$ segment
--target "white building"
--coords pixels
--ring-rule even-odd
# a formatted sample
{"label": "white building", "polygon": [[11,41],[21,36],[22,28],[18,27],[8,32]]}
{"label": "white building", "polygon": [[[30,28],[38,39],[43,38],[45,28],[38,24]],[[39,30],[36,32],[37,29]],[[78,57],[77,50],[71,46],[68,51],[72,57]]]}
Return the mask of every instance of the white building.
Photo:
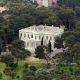
{"label": "white building", "polygon": [[31,51],[32,52],[34,52],[36,47],[41,44],[41,40],[43,36],[43,44],[47,46],[50,39],[52,46],[52,50],[54,50],[54,44],[55,38],[56,36],[60,36],[64,31],[64,30],[58,27],[54,27],[52,24],[52,26],[48,26],[44,25],[46,26],[40,25],[38,26],[35,25],[31,26],[30,27],[19,30],[19,39],[23,40],[25,43],[25,49],[27,49]]}
{"label": "white building", "polygon": [[10,10],[9,9],[4,7],[0,7],[0,13],[1,13],[6,10]]}
{"label": "white building", "polygon": [[45,6],[46,7],[53,6],[53,2],[56,3],[58,1],[56,0],[33,0],[33,2],[36,1],[38,1],[36,2],[40,5],[37,7]]}

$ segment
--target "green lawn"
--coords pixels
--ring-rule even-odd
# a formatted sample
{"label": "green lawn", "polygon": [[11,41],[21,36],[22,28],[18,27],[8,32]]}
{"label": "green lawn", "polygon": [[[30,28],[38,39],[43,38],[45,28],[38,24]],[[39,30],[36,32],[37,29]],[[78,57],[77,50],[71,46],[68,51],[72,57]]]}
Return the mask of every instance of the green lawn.
{"label": "green lawn", "polygon": [[[23,69],[25,69],[23,65],[24,65],[24,62],[19,62],[18,65],[18,67],[14,69],[13,73],[14,71],[16,74],[17,75],[15,76],[19,75],[21,79],[22,77],[22,73]],[[6,66],[5,64],[0,62],[0,71],[2,74],[2,79],[0,79],[1,80],[6,80],[5,73],[4,75],[3,71]],[[36,66],[37,69],[45,67],[44,66],[44,65],[37,63],[31,63],[27,62],[30,66],[34,66],[32,65]],[[10,80],[18,80],[17,77],[14,77],[16,78],[14,79],[10,79],[12,78],[8,76],[7,79]],[[26,68],[29,69],[30,69],[30,67]],[[16,62],[16,61],[15,60],[15,62]]]}
{"label": "green lawn", "polygon": [[[64,72],[67,71],[73,76],[71,77],[75,77],[76,76],[75,73],[77,72],[75,72],[77,68],[80,68],[80,65],[71,65],[65,66],[67,65],[63,66],[59,66],[53,65],[51,66],[54,67],[54,71],[58,70],[59,71],[63,70]],[[25,69],[23,65],[24,65],[24,62],[18,62],[18,67],[14,69],[13,73],[14,71],[16,73],[16,77],[13,79],[9,76],[7,76],[7,80],[20,80],[21,79],[23,75],[22,71]],[[30,68],[30,66],[33,66],[36,66],[37,69],[42,68],[44,68],[46,66],[39,63],[31,63],[27,62],[29,65],[27,69],[30,70]],[[6,66],[5,64],[0,62],[0,71],[2,74],[2,79],[0,79],[1,80],[6,80],[5,73],[4,75],[3,71]],[[55,79],[61,76],[61,74],[57,74],[59,73],[55,74],[53,77],[53,80],[57,80]],[[70,67],[74,70],[71,72],[70,73],[70,69],[69,71]],[[20,79],[17,79],[17,75],[21,76],[20,77]],[[76,78],[72,79],[75,80],[76,80]],[[16,64],[16,61],[15,62]]]}
{"label": "green lawn", "polygon": [[0,3],[4,2],[2,1],[4,0],[0,0]]}

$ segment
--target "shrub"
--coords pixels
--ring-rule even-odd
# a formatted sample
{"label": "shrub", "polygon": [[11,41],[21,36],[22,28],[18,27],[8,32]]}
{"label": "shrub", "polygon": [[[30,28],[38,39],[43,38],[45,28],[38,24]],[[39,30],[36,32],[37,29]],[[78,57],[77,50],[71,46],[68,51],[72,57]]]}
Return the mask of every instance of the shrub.
{"label": "shrub", "polygon": [[49,62],[45,67],[45,68],[50,69],[51,65]]}
{"label": "shrub", "polygon": [[73,76],[73,79],[75,79],[75,76]]}
{"label": "shrub", "polygon": [[70,67],[69,69],[72,73],[73,70],[74,69]]}
{"label": "shrub", "polygon": [[56,57],[54,56],[51,58],[56,59]]}
{"label": "shrub", "polygon": [[36,71],[36,67],[35,66],[31,66],[30,69],[34,71]]}
{"label": "shrub", "polygon": [[80,75],[80,68],[76,70],[76,74],[79,75]]}
{"label": "shrub", "polygon": [[79,65],[79,61],[76,61],[76,64]]}
{"label": "shrub", "polygon": [[70,74],[69,73],[65,73],[61,75],[61,80],[73,80]]}
{"label": "shrub", "polygon": [[46,75],[40,74],[35,76],[35,80],[52,80],[52,76],[49,74]]}
{"label": "shrub", "polygon": [[5,6],[5,3],[0,3],[0,5],[1,7]]}
{"label": "shrub", "polygon": [[57,72],[60,74],[62,74],[62,71]]}
{"label": "shrub", "polygon": [[58,71],[58,70],[54,70],[54,71],[57,75]]}
{"label": "shrub", "polygon": [[26,74],[28,70],[26,69],[22,71],[24,72],[22,73]]}
{"label": "shrub", "polygon": [[56,73],[54,72],[50,72],[51,75],[54,75]]}
{"label": "shrub", "polygon": [[27,54],[27,56],[31,56],[31,52],[27,49],[25,51]]}
{"label": "shrub", "polygon": [[10,73],[9,77],[10,76],[11,76],[13,80],[16,75],[16,73],[12,73],[14,72]]}
{"label": "shrub", "polygon": [[19,74],[18,76],[17,74],[17,78],[20,78]]}
{"label": "shrub", "polygon": [[28,63],[24,63],[24,67],[27,68],[28,67]]}
{"label": "shrub", "polygon": [[51,71],[51,69],[41,68],[42,69],[38,69],[36,72],[35,70],[35,75],[44,74],[45,75],[50,73]]}
{"label": "shrub", "polygon": [[14,63],[14,68],[16,68],[18,66],[17,63]]}
{"label": "shrub", "polygon": [[18,66],[17,63],[14,63],[10,64],[10,68],[11,66],[13,71],[15,67],[16,68]]}
{"label": "shrub", "polygon": [[23,80],[34,80],[34,77],[30,75],[29,76],[25,76],[24,75]]}
{"label": "shrub", "polygon": [[60,80],[73,80],[73,78],[71,77],[67,77],[62,79]]}
{"label": "shrub", "polygon": [[24,73],[24,76],[31,76],[29,75],[34,76],[34,72],[32,70],[28,70],[25,75]]}
{"label": "shrub", "polygon": [[2,79],[2,73],[0,73],[0,79]]}
{"label": "shrub", "polygon": [[80,80],[80,76],[78,76],[77,75],[76,80]]}

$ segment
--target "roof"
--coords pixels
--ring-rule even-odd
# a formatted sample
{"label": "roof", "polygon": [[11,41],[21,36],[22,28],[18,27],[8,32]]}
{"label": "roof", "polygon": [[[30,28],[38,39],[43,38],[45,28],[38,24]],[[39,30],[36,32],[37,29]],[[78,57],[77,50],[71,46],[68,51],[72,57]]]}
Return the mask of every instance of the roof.
{"label": "roof", "polygon": [[30,32],[43,33],[47,34],[48,32],[48,34],[61,35],[64,31],[64,30],[58,27],[56,27],[52,25],[53,26],[40,25],[39,26],[33,25],[34,26],[30,26],[30,27],[19,30],[19,31],[26,32]]}

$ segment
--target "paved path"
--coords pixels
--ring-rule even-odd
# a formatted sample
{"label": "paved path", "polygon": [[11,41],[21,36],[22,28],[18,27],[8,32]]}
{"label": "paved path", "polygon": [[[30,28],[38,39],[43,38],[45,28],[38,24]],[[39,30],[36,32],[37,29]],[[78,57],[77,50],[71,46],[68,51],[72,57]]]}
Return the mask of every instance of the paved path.
{"label": "paved path", "polygon": [[[36,63],[46,63],[44,62],[39,62],[27,61],[26,61],[23,60],[19,62],[25,62]],[[70,64],[77,64],[75,63],[67,63]],[[55,63],[51,63],[49,64],[53,64]],[[54,64],[58,64],[60,63],[56,63]],[[64,64],[66,64],[65,62]]]}

